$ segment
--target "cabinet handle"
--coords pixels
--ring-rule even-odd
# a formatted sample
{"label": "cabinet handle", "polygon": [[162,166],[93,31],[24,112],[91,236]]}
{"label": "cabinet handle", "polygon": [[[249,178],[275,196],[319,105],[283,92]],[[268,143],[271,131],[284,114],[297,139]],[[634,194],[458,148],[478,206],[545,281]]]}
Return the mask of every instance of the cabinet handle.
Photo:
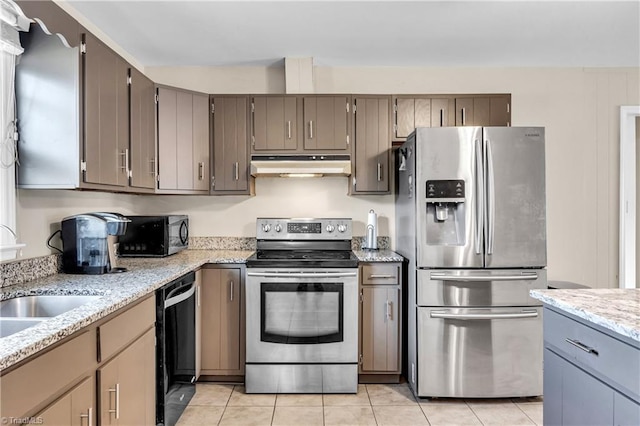
{"label": "cabinet handle", "polygon": [[156,175],[155,174],[155,158],[151,158],[150,160],[149,158],[149,174],[152,176]]}
{"label": "cabinet handle", "polygon": [[292,138],[291,133],[291,120],[287,121],[287,139],[291,139]]}
{"label": "cabinet handle", "polygon": [[385,303],[385,322],[387,322],[392,319],[392,302],[387,300]]}
{"label": "cabinet handle", "polygon": [[239,179],[239,164],[240,163],[236,162],[234,164],[234,177],[235,181],[238,181]]}
{"label": "cabinet handle", "polygon": [[80,423],[82,425],[84,417],[88,419],[88,426],[92,426],[92,407],[89,407],[87,411],[87,414],[81,414],[80,417],[81,418]]}
{"label": "cabinet handle", "polygon": [[121,164],[119,167],[119,168],[121,171],[126,172],[127,153],[126,151],[128,150],[122,150],[119,154],[119,155],[121,158]]}
{"label": "cabinet handle", "polygon": [[382,165],[379,161],[377,164],[377,180],[379,183],[382,179]]}
{"label": "cabinet handle", "polygon": [[443,127],[444,125],[444,110],[442,109],[440,109],[440,127]]}
{"label": "cabinet handle", "polygon": [[461,114],[462,126],[465,126],[466,118],[465,108],[463,107],[461,110]]}
{"label": "cabinet handle", "polygon": [[396,276],[395,275],[387,274],[372,274],[368,276],[371,279],[387,279],[396,278]]}
{"label": "cabinet handle", "polygon": [[202,181],[204,176],[204,164],[203,162],[199,162],[198,165],[198,180]]}
{"label": "cabinet handle", "polygon": [[313,139],[313,122],[311,119],[309,122],[309,138],[312,139]]}
{"label": "cabinet handle", "polygon": [[233,296],[234,294],[234,282],[232,279],[230,282],[230,302],[233,302],[234,298]]}
{"label": "cabinet handle", "polygon": [[593,348],[590,347],[585,345],[579,341],[577,340],[566,338],[565,341],[570,344],[578,348],[583,351],[588,352],[586,353],[591,353],[597,356],[599,355],[598,351]]}
{"label": "cabinet handle", "polygon": [[109,393],[115,393],[115,409],[109,409],[108,412],[110,413],[114,413],[115,415],[115,419],[119,419],[119,410],[120,406],[119,401],[120,389],[120,385],[121,384],[117,383],[114,388],[110,388],[108,389]]}
{"label": "cabinet handle", "polygon": [[129,169],[129,148],[125,149],[125,171],[128,171]]}
{"label": "cabinet handle", "polygon": [[197,307],[199,307],[201,306],[200,291],[201,291],[200,286],[197,286],[196,289],[196,299]]}

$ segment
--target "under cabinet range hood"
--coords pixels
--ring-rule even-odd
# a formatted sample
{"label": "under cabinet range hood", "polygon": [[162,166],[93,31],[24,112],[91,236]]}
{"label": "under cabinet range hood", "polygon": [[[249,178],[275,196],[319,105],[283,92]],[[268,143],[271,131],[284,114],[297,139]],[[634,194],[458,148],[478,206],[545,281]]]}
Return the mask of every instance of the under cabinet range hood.
{"label": "under cabinet range hood", "polygon": [[311,177],[334,176],[349,176],[351,173],[351,163],[349,155],[253,155],[251,158],[251,175],[255,177],[265,176],[268,177]]}

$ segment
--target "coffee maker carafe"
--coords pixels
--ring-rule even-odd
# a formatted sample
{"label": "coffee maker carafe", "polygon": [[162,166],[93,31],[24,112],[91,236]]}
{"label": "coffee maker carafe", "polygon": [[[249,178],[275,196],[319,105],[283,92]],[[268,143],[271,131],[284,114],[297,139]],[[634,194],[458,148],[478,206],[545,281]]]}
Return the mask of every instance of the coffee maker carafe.
{"label": "coffee maker carafe", "polygon": [[95,213],[87,213],[64,218],[61,224],[61,234],[63,246],[63,271],[67,273],[86,274],[99,274],[115,272],[123,272],[127,269],[117,267],[116,248],[117,236],[125,234],[127,223],[131,221],[120,214],[99,212]]}

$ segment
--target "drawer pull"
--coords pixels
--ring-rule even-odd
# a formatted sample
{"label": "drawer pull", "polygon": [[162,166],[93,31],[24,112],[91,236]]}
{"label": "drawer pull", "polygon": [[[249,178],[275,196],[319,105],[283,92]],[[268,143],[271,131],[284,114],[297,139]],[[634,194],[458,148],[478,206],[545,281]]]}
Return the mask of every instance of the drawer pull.
{"label": "drawer pull", "polygon": [[396,278],[396,276],[395,275],[387,274],[371,274],[370,276],[369,274],[369,279],[387,279]]}
{"label": "drawer pull", "polygon": [[593,348],[589,347],[578,341],[572,339],[566,338],[565,341],[570,344],[576,347],[585,352],[590,353],[591,353],[597,356],[599,355],[598,351]]}

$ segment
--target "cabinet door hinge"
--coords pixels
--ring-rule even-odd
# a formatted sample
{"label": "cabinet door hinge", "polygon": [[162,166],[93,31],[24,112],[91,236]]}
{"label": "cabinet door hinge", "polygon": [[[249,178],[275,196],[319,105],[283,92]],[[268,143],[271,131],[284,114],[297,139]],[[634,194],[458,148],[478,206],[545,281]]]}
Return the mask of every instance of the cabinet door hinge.
{"label": "cabinet door hinge", "polygon": [[254,113],[255,111],[255,105],[252,101],[251,106],[251,112]]}
{"label": "cabinet door hinge", "polygon": [[346,137],[346,143],[348,147],[350,143],[350,138],[348,134]]}
{"label": "cabinet door hinge", "polygon": [[353,113],[356,114],[357,107],[356,103],[354,103],[353,108]]}
{"label": "cabinet door hinge", "polygon": [[[349,108],[349,104],[347,101],[346,106],[346,112],[349,112],[350,106]],[[355,102],[354,104],[354,113],[355,111]]]}
{"label": "cabinet door hinge", "polygon": [[394,104],[393,107],[394,113],[397,113],[398,109],[398,108],[397,104]]}
{"label": "cabinet door hinge", "polygon": [[355,190],[356,186],[356,177],[353,177],[353,187]]}
{"label": "cabinet door hinge", "polygon": [[156,93],[154,97],[154,101],[156,105],[157,104],[159,103],[159,95]]}
{"label": "cabinet door hinge", "polygon": [[215,176],[212,176],[211,179],[211,188],[214,189],[215,189]]}
{"label": "cabinet door hinge", "polygon": [[360,290],[359,297],[360,303],[363,303],[363,290]]}
{"label": "cabinet door hinge", "polygon": [[82,172],[86,172],[87,170],[87,163],[85,161],[81,161],[80,169]]}
{"label": "cabinet door hinge", "polygon": [[359,354],[359,365],[362,365],[363,363],[363,355],[361,354]]}
{"label": "cabinet door hinge", "polygon": [[398,129],[398,125],[396,123],[395,125],[394,123],[393,128],[394,133],[397,133]]}
{"label": "cabinet door hinge", "polygon": [[215,112],[215,104],[213,103],[211,103],[211,114],[214,114]]}
{"label": "cabinet door hinge", "polygon": [[133,170],[129,170],[128,173],[128,178],[131,179],[132,179],[133,176],[132,171]]}
{"label": "cabinet door hinge", "polygon": [[86,46],[86,42],[82,42],[80,45],[80,53],[82,54],[86,54],[87,51]]}
{"label": "cabinet door hinge", "polygon": [[130,86],[132,85],[132,78],[133,77],[129,76],[127,78],[127,85]]}
{"label": "cabinet door hinge", "polygon": [[255,147],[255,137],[253,134],[251,137],[252,142],[252,146]]}
{"label": "cabinet door hinge", "polygon": [[507,103],[506,106],[506,112],[509,113],[510,113],[510,103]]}

